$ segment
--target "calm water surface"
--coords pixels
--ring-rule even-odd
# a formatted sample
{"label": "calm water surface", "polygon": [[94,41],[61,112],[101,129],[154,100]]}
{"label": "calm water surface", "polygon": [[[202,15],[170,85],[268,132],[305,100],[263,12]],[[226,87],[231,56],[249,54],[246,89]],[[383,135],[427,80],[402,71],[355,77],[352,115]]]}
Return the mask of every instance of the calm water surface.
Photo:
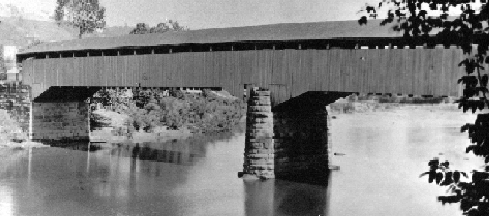
{"label": "calm water surface", "polygon": [[263,181],[258,180],[246,181],[237,177],[237,172],[242,171],[244,146],[244,132],[233,133],[161,144],[141,144],[138,149],[127,145],[101,145],[101,150],[85,151],[88,145],[75,145],[69,148],[52,148],[25,150],[0,150],[3,159],[0,165],[0,215],[320,215],[324,215],[326,194],[326,187],[275,180]]}
{"label": "calm water surface", "polygon": [[332,173],[329,188],[280,180],[248,181],[237,178],[237,173],[243,168],[244,132],[237,132],[214,136],[199,137],[183,141],[154,144],[140,144],[137,148],[127,145],[99,145],[100,150],[86,151],[88,145],[75,145],[68,148],[52,148],[25,150],[0,150],[0,215],[249,215],[339,215],[461,215],[458,204],[442,206],[436,199],[436,195],[444,195],[446,188],[427,183],[427,179],[417,177],[428,169],[427,162],[434,156],[446,157],[460,170],[469,170],[482,164],[481,159],[463,154],[468,135],[459,133],[459,126],[467,121],[467,116],[455,117],[451,115],[431,114],[424,111],[408,112],[395,112],[358,115],[341,115],[333,120],[331,131],[334,151],[346,154],[333,157],[333,164],[341,166],[340,170]]}

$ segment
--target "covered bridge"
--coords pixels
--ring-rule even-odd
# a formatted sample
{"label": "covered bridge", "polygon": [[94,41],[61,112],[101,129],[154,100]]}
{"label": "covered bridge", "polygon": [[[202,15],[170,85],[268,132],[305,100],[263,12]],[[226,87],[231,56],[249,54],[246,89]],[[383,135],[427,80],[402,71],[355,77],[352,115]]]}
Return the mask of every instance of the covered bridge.
{"label": "covered bridge", "polygon": [[458,64],[463,56],[462,51],[454,47],[436,46],[436,39],[429,43],[413,47],[406,47],[407,42],[401,37],[402,33],[394,31],[389,27],[379,25],[380,21],[373,20],[366,25],[360,26],[357,21],[348,21],[282,24],[216,29],[209,29],[159,34],[129,35],[110,38],[90,38],[41,44],[18,53],[18,61],[22,63],[23,82],[32,86],[34,98],[52,86],[135,87],[216,87],[224,89],[239,97],[247,85],[261,86],[272,90],[273,99],[280,102],[308,91],[327,91],[452,96],[460,96],[461,89],[457,82],[463,70]]}
{"label": "covered bridge", "polygon": [[[331,142],[330,137],[328,105],[353,92],[368,93],[446,96],[460,96],[461,88],[456,82],[463,74],[463,68],[457,66],[463,57],[462,50],[454,46],[437,46],[435,38],[425,44],[412,44],[402,38],[400,33],[379,25],[379,21],[371,21],[367,26],[360,26],[357,21],[330,22],[272,25],[200,30],[159,34],[131,35],[114,38],[90,38],[37,45],[22,52],[17,56],[23,67],[23,82],[32,86],[33,96],[40,100],[32,105],[33,120],[32,129],[33,140],[53,140],[58,141],[89,140],[89,110],[87,105],[78,98],[72,103],[61,96],[67,92],[78,97],[89,97],[94,89],[102,87],[150,87],[165,88],[174,87],[221,88],[241,97],[246,86],[267,87],[270,91],[257,88],[251,89],[247,112],[243,174],[316,182],[322,184],[327,182]],[[57,99],[61,102],[41,102],[45,95]],[[45,91],[54,86],[66,87],[59,91]]]}

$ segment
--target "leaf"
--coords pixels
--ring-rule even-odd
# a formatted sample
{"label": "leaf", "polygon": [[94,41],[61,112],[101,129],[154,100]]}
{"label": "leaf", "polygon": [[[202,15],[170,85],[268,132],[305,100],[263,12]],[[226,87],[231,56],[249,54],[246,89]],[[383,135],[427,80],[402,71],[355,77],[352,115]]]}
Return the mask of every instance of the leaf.
{"label": "leaf", "polygon": [[420,11],[419,11],[418,15],[424,18],[425,18],[426,14],[427,16],[427,11],[426,10],[422,10]]}
{"label": "leaf", "polygon": [[467,132],[465,131],[469,130],[469,128],[471,125],[467,123],[468,124],[463,125],[461,128],[461,132]]}
{"label": "leaf", "polygon": [[[481,86],[486,87],[487,87],[487,86],[489,79],[488,75],[486,74],[484,74],[481,79],[480,84],[481,82]],[[487,92],[487,89],[486,90]]]}
{"label": "leaf", "polygon": [[375,12],[375,8],[372,6],[367,6],[366,9],[367,13],[371,13],[371,10],[374,14]]}
{"label": "leaf", "polygon": [[468,64],[469,60],[467,59],[466,59],[462,61],[457,65],[460,66]]}
{"label": "leaf", "polygon": [[416,3],[416,6],[418,10],[420,10],[422,5],[422,4],[423,3],[420,2]]}
{"label": "leaf", "polygon": [[460,83],[465,84],[470,86],[474,86],[477,85],[477,77],[473,76],[464,76],[458,80],[459,85]]}
{"label": "leaf", "polygon": [[358,21],[359,25],[366,25],[367,23],[367,17],[366,16],[362,16]]}
{"label": "leaf", "polygon": [[393,19],[387,18],[389,19],[384,19],[380,24],[381,26],[385,26],[386,24],[394,22],[393,21]]}
{"label": "leaf", "polygon": [[478,108],[479,110],[483,110],[485,106],[484,102],[481,100],[479,100],[478,104]]}
{"label": "leaf", "polygon": [[397,17],[401,17],[401,14],[399,9],[397,9],[396,11],[395,9],[395,14]]}

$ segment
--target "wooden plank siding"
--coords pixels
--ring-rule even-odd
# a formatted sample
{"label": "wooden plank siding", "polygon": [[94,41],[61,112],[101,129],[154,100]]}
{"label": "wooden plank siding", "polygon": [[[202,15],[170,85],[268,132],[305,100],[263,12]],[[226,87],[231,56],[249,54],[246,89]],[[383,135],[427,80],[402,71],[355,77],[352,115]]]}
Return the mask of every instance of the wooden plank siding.
{"label": "wooden plank siding", "polygon": [[[461,87],[455,83],[463,73],[463,68],[458,66],[463,56],[460,49],[394,49],[382,50],[264,50],[203,52],[115,56],[99,56],[67,58],[28,59],[23,62],[23,77],[26,84],[39,83],[44,90],[52,86],[133,86],[152,87],[220,87],[241,98],[245,84],[252,84],[280,90],[274,97],[284,97],[297,96],[308,91],[331,91],[428,95],[440,95],[460,96]],[[277,98],[278,102],[284,98]]]}

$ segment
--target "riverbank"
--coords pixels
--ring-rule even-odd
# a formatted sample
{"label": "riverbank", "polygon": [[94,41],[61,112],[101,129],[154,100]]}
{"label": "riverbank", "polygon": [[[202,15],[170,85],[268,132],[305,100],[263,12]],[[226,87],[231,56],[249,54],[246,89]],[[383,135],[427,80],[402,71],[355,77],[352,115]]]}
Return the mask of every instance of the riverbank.
{"label": "riverbank", "polygon": [[6,110],[0,109],[0,148],[12,148],[17,149],[34,148],[38,148],[49,147],[48,145],[44,145],[40,143],[28,141],[27,142],[28,138],[27,133],[22,130],[18,122],[12,119],[10,115]]}
{"label": "riverbank", "polygon": [[14,142],[8,142],[2,143],[0,144],[0,148],[6,148],[19,149],[38,148],[46,148],[51,146],[40,143],[36,142],[27,141],[25,142],[20,143]]}
{"label": "riverbank", "polygon": [[0,109],[0,147],[4,147],[15,148],[22,147],[22,145],[27,146],[24,143],[27,139],[28,138],[26,133],[22,130],[18,122],[15,121],[6,110]]}
{"label": "riverbank", "polygon": [[174,139],[185,139],[195,134],[212,133],[217,133],[232,130],[238,123],[245,121],[246,103],[224,91],[215,91],[207,90],[190,92],[178,90],[168,90],[154,89],[136,90],[122,89],[118,90],[106,89],[96,93],[90,103],[91,110],[90,118],[91,142],[102,142],[106,141],[115,142],[163,142]]}

